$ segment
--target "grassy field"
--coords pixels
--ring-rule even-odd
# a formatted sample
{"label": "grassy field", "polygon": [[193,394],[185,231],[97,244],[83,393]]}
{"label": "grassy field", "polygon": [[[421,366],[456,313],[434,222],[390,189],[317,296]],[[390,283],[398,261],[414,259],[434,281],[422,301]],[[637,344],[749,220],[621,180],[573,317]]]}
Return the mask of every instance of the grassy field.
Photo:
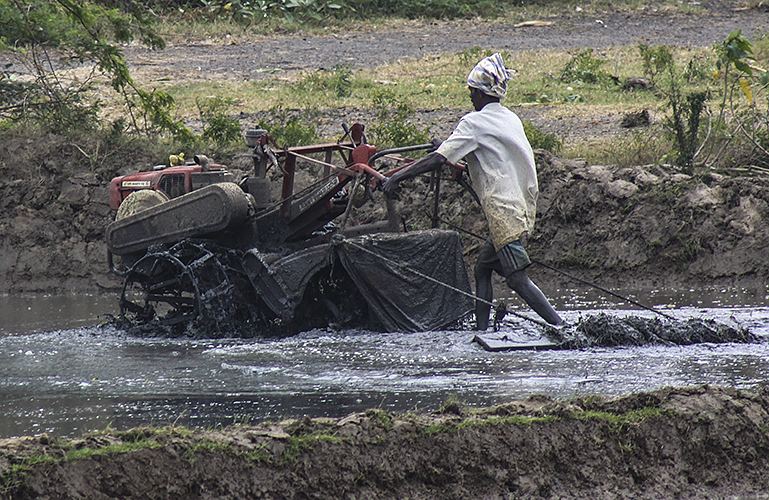
{"label": "grassy field", "polygon": [[[566,143],[558,152],[567,157],[584,157],[593,162],[635,163],[642,152],[650,162],[684,158],[690,165],[707,140],[718,151],[737,144],[755,148],[769,158],[769,119],[767,115],[766,85],[769,75],[759,65],[769,66],[769,36],[765,34],[752,41],[752,53],[737,41],[716,41],[712,48],[653,47],[630,45],[600,49],[516,51],[501,54],[513,74],[505,105],[546,107],[548,119],[590,120],[594,116],[620,115],[647,108],[661,118],[645,138],[627,134],[619,144],[613,137]],[[285,110],[296,110],[311,117],[320,111],[339,108],[368,109],[380,119],[407,123],[414,111],[438,109],[468,109],[465,76],[479,59],[494,52],[496,47],[474,47],[465,51],[425,56],[362,70],[343,65],[323,70],[272,74],[262,80],[186,79],[182,74],[158,78],[132,74],[133,82],[114,84],[120,68],[105,78],[93,78],[85,64],[50,75],[41,72],[35,82],[43,82],[50,96],[64,95],[71,99],[46,120],[56,128],[56,112],[69,117],[68,109],[88,110],[88,100],[99,110],[99,127],[115,130],[156,133],[191,142],[183,124],[202,122],[206,141],[222,154],[239,139],[235,116],[243,110],[273,113],[279,120]],[[482,23],[492,20],[510,23],[556,16],[592,16],[622,12],[694,14],[703,8],[696,3],[671,1],[589,0],[575,4],[545,0],[516,3],[495,3],[482,0],[429,0],[430,11],[440,20],[416,17],[417,2],[301,0],[266,4],[251,1],[157,2],[142,2],[159,21],[154,26],[167,43],[246,44],[269,34],[273,36],[302,32],[310,34],[369,33],[404,26],[415,28],[424,23]],[[650,88],[627,90],[630,77],[644,77]],[[144,97],[133,87],[159,93]],[[6,109],[23,117],[16,103]],[[733,164],[744,161],[740,154],[731,154]],[[714,158],[699,158],[700,163],[713,164]],[[756,0],[748,0],[743,7],[756,6]],[[559,138],[543,136],[552,145]],[[381,109],[398,110],[383,115]],[[441,18],[441,13],[450,13],[450,19]],[[39,101],[42,110],[49,101]]]}
{"label": "grassy field", "polygon": [[[617,115],[648,109],[659,116],[670,117],[673,105],[683,107],[674,118],[684,129],[690,112],[685,108],[687,96],[699,93],[707,94],[707,105],[700,117],[710,120],[723,114],[739,115],[751,111],[765,114],[766,104],[762,86],[754,83],[752,101],[739,95],[737,77],[727,82],[718,70],[724,55],[713,48],[668,47],[668,53],[655,52],[656,48],[634,45],[595,50],[502,52],[506,64],[514,73],[505,103],[510,106],[547,106],[549,119]],[[495,47],[477,47],[461,52],[427,56],[362,71],[341,65],[327,70],[288,75],[278,73],[262,80],[231,82],[167,82],[163,88],[176,100],[178,113],[185,119],[194,119],[198,113],[197,96],[213,96],[230,104],[232,110],[320,110],[332,108],[376,109],[385,106],[416,110],[467,107],[466,74],[480,58],[493,52]],[[401,12],[392,16],[363,18],[358,11],[348,16],[329,16],[321,22],[291,20],[275,17],[244,22],[228,11],[210,9],[168,13],[161,30],[169,39],[184,42],[204,39],[209,42],[243,43],[263,34],[301,31],[323,34],[376,31],[408,24],[412,26],[429,20],[407,18],[411,2],[403,2]],[[619,142],[612,138],[566,143],[559,153],[567,157],[584,157],[593,162],[631,163],[639,161],[639,154],[651,163],[676,157],[685,139],[671,128],[658,126],[642,137],[627,135]],[[617,12],[696,13],[700,8],[697,3],[624,1],[616,2],[597,0],[574,5],[562,2],[536,1],[520,5],[506,4],[487,15],[495,19],[513,23],[559,15],[586,16]],[[769,59],[769,38],[765,35],[752,43],[756,62]],[[625,86],[629,77],[644,77],[652,86],[648,89],[629,91]],[[726,136],[734,133],[721,120],[716,128]],[[702,140],[717,140],[703,129]],[[752,127],[764,132],[764,125],[753,123]]]}
{"label": "grassy field", "polygon": [[[169,82],[163,89],[176,99],[179,113],[186,119],[196,118],[196,101],[201,95],[214,96],[231,104],[231,111],[285,109],[320,110],[331,108],[376,108],[380,106],[404,106],[412,110],[468,107],[465,77],[475,62],[492,50],[473,49],[465,52],[444,54],[399,62],[364,71],[342,66],[328,70],[300,73],[289,78],[279,73],[263,80],[231,82]],[[515,74],[509,86],[505,104],[512,106],[546,106],[550,119],[618,115],[646,108],[663,115],[669,111],[671,78],[666,74],[652,75],[638,46],[611,48],[593,52],[537,51],[502,53],[506,64]],[[723,83],[713,77],[717,57],[713,50],[671,48],[672,66],[686,93],[708,92],[715,104],[723,91]],[[616,144],[612,138],[596,137],[592,140],[569,143],[559,152],[567,157],[584,157],[593,162],[611,161],[615,163],[638,161],[639,150],[626,143]],[[647,152],[650,162],[659,160],[672,147],[658,129],[644,143],[659,146],[659,151]],[[649,89],[630,91],[623,86],[629,77],[643,77],[656,85]],[[626,150],[631,157],[625,159],[616,157],[619,150]],[[682,76],[683,68],[688,69],[688,74]]]}

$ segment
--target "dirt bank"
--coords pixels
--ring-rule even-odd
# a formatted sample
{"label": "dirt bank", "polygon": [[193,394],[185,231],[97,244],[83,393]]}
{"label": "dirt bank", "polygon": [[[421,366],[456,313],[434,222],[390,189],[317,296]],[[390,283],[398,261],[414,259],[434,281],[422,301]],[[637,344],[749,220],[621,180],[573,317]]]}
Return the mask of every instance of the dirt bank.
{"label": "dirt bank", "polygon": [[763,391],[756,393],[706,386],[694,388],[665,389],[614,399],[589,397],[557,402],[541,396],[469,413],[458,403],[447,403],[441,413],[391,414],[377,409],[339,419],[301,419],[252,426],[241,425],[221,430],[193,431],[177,428],[146,428],[120,432],[110,430],[70,440],[45,436],[0,441],[1,499],[102,499],[125,498],[204,499],[418,499],[422,500],[544,498],[594,499],[649,499],[762,498],[769,489],[769,442],[765,431],[769,418],[769,394]]}
{"label": "dirt bank", "polygon": [[[663,287],[710,285],[739,286],[762,286],[769,278],[769,264],[764,255],[769,245],[769,177],[732,177],[711,173],[695,176],[682,175],[671,167],[653,165],[624,168],[586,165],[583,161],[561,159],[539,151],[538,164],[541,192],[537,225],[528,243],[531,256],[540,262],[608,286],[633,285]],[[62,138],[53,138],[46,148],[57,151],[53,158],[37,158],[39,169],[31,175],[19,177],[7,158],[40,153],[41,146],[21,140],[0,145],[0,233],[0,293],[35,292],[113,292],[121,283],[107,271],[104,229],[112,218],[108,206],[108,179],[95,172],[77,168],[79,151]],[[442,183],[441,219],[478,235],[486,235],[485,219],[471,197],[456,184]],[[426,177],[407,184],[401,204],[405,227],[422,228],[430,226],[432,196],[428,191],[429,181]],[[536,275],[544,283],[564,283],[562,277],[549,271]],[[465,241],[466,254],[471,260],[479,240],[466,236]],[[378,212],[371,208],[365,217]]]}

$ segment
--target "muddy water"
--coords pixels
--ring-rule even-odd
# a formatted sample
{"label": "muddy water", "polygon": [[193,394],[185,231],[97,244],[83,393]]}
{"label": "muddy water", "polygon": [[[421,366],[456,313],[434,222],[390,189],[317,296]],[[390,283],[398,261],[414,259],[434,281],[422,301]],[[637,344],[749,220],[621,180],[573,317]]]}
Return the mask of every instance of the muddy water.
{"label": "muddy water", "polygon": [[[199,428],[300,416],[339,416],[373,407],[396,411],[436,409],[453,394],[470,405],[485,406],[539,393],[557,397],[591,394],[619,395],[671,385],[680,386],[705,383],[750,388],[769,381],[769,343],[623,348],[562,351],[487,353],[471,342],[473,334],[467,330],[410,334],[389,333],[313,331],[282,340],[178,340],[133,338],[99,324],[115,309],[112,297],[0,297],[0,437],[41,434],[74,435],[111,426],[120,430],[140,425],[176,423]],[[769,339],[769,293],[766,289],[733,291],[713,289],[646,292],[622,291],[624,295],[656,306],[677,317],[705,317],[750,328],[756,334]],[[557,290],[548,292],[569,321],[600,310],[618,314],[651,315],[605,299],[593,291]],[[536,334],[537,327],[519,319],[506,320],[500,328]]]}

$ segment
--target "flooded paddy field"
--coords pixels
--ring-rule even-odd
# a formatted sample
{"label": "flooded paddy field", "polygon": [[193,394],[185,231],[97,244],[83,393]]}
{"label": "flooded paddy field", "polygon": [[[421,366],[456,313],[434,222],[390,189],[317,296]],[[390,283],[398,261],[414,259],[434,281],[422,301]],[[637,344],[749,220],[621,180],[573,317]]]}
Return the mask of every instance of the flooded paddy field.
{"label": "flooded paddy field", "polygon": [[[151,424],[176,424],[199,428],[214,428],[240,422],[254,423],[307,415],[337,417],[374,407],[390,411],[433,410],[453,396],[470,406],[489,406],[539,393],[559,399],[589,394],[616,396],[666,387],[706,384],[743,388],[759,387],[769,376],[769,309],[766,289],[742,290],[714,289],[710,290],[620,291],[679,319],[700,318],[747,328],[762,340],[753,344],[702,344],[686,346],[650,346],[551,351],[486,352],[472,340],[474,333],[468,325],[449,331],[414,333],[314,330],[283,339],[222,340],[135,338],[102,324],[116,309],[116,299],[106,296],[0,297],[0,413],[0,438],[46,433],[71,436],[108,427],[122,429]],[[568,322],[601,312],[616,315],[655,316],[651,313],[602,299],[600,292],[581,290],[547,290]],[[510,315],[499,325],[500,331],[538,334],[538,326]],[[507,301],[521,313],[533,315],[508,297]]]}

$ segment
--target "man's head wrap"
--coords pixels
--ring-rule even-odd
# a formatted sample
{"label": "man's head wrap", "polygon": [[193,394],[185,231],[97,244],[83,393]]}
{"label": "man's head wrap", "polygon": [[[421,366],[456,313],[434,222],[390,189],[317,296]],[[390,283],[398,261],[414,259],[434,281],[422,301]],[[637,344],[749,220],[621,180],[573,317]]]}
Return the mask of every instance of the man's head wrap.
{"label": "man's head wrap", "polygon": [[507,90],[507,82],[510,78],[509,71],[505,68],[500,54],[496,53],[481,60],[473,69],[468,76],[467,83],[469,87],[478,89],[486,94],[500,98],[504,98]]}

